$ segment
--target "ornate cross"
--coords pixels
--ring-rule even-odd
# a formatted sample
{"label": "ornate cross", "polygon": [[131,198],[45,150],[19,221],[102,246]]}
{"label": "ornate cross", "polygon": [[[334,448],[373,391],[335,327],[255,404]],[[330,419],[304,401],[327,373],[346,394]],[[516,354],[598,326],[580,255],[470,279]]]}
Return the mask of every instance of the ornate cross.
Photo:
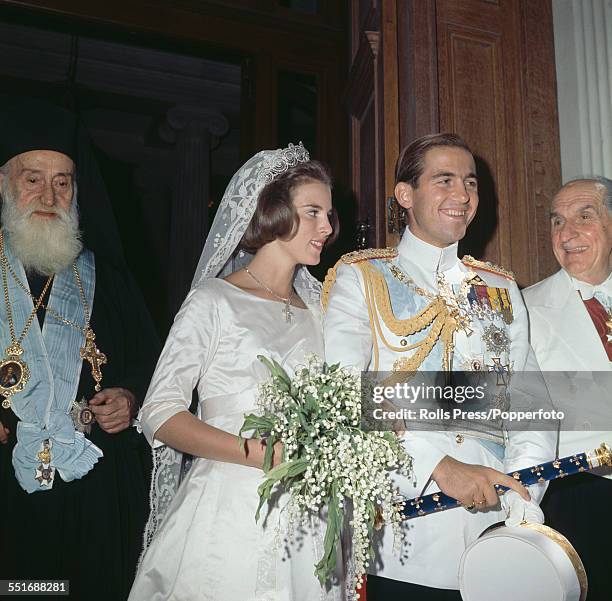
{"label": "ornate cross", "polygon": [[80,354],[81,358],[89,362],[91,367],[92,376],[96,383],[94,388],[96,392],[100,392],[102,377],[101,366],[107,363],[107,356],[97,348],[95,344],[95,334],[91,328],[87,328],[85,332],[86,341],[85,342],[85,346],[80,349]]}

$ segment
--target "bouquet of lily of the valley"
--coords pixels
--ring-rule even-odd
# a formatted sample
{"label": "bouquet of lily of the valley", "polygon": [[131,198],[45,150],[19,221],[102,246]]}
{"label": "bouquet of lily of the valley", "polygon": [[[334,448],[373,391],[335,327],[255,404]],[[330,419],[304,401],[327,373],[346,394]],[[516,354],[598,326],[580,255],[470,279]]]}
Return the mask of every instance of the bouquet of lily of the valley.
{"label": "bouquet of lily of the valley", "polygon": [[[351,535],[354,587],[358,589],[372,553],[371,542],[375,523],[391,524],[398,535],[402,507],[395,504],[397,493],[390,476],[390,470],[397,469],[407,474],[411,472],[413,462],[393,432],[365,431],[361,429],[361,390],[359,374],[336,365],[330,366],[311,354],[305,367],[297,369],[291,378],[279,364],[261,356],[257,357],[271,370],[272,378],[260,384],[258,403],[262,411],[260,415],[248,414],[239,433],[254,432],[255,436],[265,439],[266,449],[264,464],[265,479],[258,489],[260,500],[256,518],[276,487],[289,493],[291,510],[301,516],[316,514],[323,508],[328,510],[323,556],[315,567],[315,573],[322,584],[334,573],[347,499],[352,505]],[[279,441],[283,444],[282,462],[271,469],[274,444]]]}

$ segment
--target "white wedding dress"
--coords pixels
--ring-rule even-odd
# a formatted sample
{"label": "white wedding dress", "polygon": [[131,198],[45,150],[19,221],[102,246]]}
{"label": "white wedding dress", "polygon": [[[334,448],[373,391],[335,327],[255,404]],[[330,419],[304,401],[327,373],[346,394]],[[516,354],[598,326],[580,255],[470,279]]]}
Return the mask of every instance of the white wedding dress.
{"label": "white wedding dress", "polygon": [[[342,599],[341,584],[322,589],[314,575],[314,566],[322,554],[324,526],[316,517],[306,527],[297,529],[291,541],[286,535],[286,495],[282,496],[271,512],[263,511],[259,523],[254,522],[258,501],[257,487],[263,481],[263,472],[258,469],[196,457],[170,506],[162,523],[142,561],[129,597],[130,601],[307,601]],[[307,309],[292,308],[292,323],[285,322],[282,303],[256,297],[221,279],[210,279],[191,292],[176,318],[155,373],[140,416],[141,426],[150,443],[155,432],[169,417],[187,409],[195,386],[199,394],[199,417],[208,424],[235,434],[239,431],[245,414],[256,409],[257,384],[270,376],[267,369],[257,358],[257,354],[275,359],[291,373],[309,352],[323,356],[323,343],[319,319]]]}

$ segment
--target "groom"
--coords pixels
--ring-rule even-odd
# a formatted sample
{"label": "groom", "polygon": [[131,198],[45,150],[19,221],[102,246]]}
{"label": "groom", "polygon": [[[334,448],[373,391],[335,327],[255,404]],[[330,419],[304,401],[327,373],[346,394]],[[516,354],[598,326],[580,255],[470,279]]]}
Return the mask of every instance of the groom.
{"label": "groom", "polygon": [[[478,204],[478,182],[473,155],[464,141],[455,134],[433,134],[416,140],[403,150],[397,162],[395,199],[408,213],[408,226],[397,249],[371,249],[345,255],[327,281],[324,296],[328,294],[325,328],[326,362],[353,365],[364,371],[479,370],[537,370],[528,342],[526,311],[512,274],[491,264],[457,257],[457,248],[476,212]],[[458,423],[446,431],[410,430],[402,436],[406,448],[413,457],[416,483],[405,478],[396,479],[401,493],[408,498],[420,496],[429,483],[428,493],[438,489],[461,501],[470,511],[458,509],[422,517],[404,523],[405,543],[400,553],[394,553],[393,534],[387,527],[369,573],[367,593],[369,601],[403,598],[443,601],[460,600],[458,577],[459,562],[464,549],[488,526],[505,518],[512,525],[524,518],[542,524],[544,518],[537,504],[545,490],[536,487],[529,492],[504,473],[549,460],[554,456],[553,433],[506,431],[499,422],[481,422],[479,428],[466,429],[466,423]],[[488,310],[477,311],[456,291],[467,287]],[[459,305],[465,308],[469,318],[464,323],[453,321],[450,307]],[[503,512],[493,485],[502,484],[512,489],[502,497]],[[446,337],[435,331],[434,319],[444,319]]]}

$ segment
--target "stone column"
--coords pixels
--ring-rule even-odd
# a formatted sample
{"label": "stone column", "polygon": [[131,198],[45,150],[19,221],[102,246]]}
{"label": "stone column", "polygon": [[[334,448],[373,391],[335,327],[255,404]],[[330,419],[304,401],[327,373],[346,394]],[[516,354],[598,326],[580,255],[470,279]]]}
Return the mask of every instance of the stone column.
{"label": "stone column", "polygon": [[178,106],[168,110],[166,122],[160,127],[160,135],[165,141],[176,142],[175,155],[175,172],[169,233],[168,280],[168,295],[169,309],[174,313],[179,308],[189,289],[208,229],[208,208],[210,189],[210,152],[217,139],[228,131],[228,122],[220,112],[205,110],[194,107]]}

